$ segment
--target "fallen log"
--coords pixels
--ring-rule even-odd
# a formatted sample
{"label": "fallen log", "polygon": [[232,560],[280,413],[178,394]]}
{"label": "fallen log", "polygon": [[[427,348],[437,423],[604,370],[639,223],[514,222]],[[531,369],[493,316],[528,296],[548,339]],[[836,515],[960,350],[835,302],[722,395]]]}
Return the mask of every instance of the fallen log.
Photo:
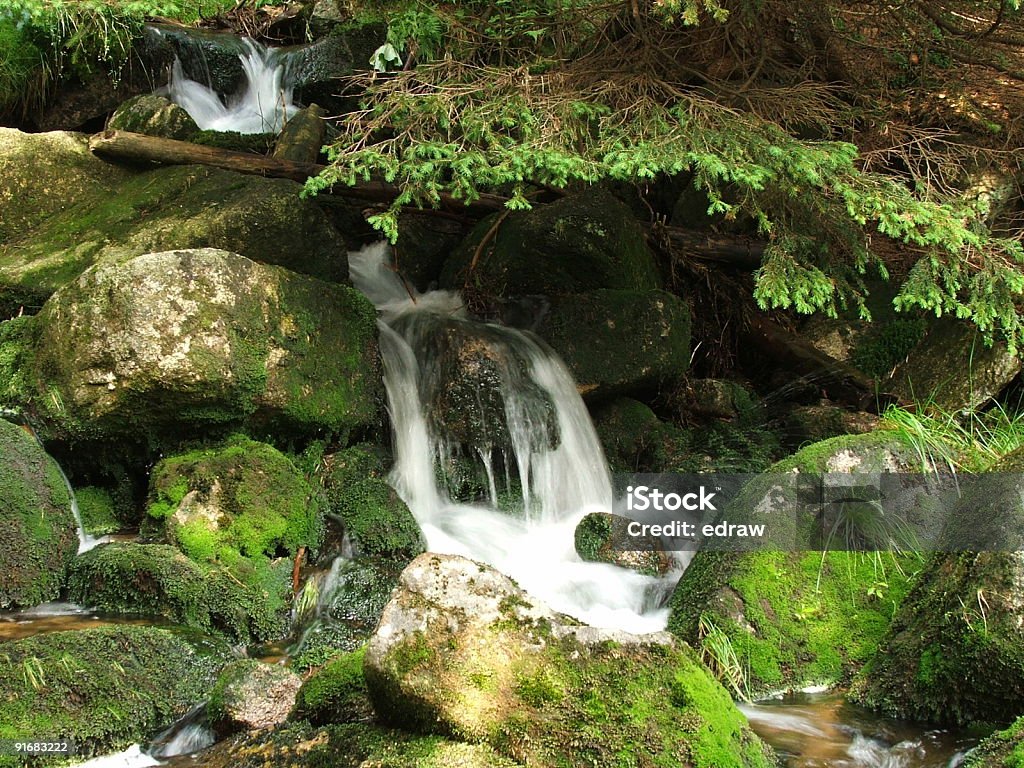
{"label": "fallen log", "polygon": [[[230,150],[124,131],[108,130],[91,136],[89,144],[90,150],[99,157],[114,161],[171,165],[204,165],[247,174],[290,179],[301,183],[319,174],[327,167],[316,163]],[[760,264],[766,243],[748,237],[699,232],[661,225],[660,230],[674,246],[684,250],[686,256],[697,260],[725,264],[744,269],[756,269]],[[338,184],[328,191],[329,195],[390,204],[401,192],[397,185],[376,181],[369,181],[350,186]],[[441,207],[448,211],[476,216],[505,211],[508,198],[491,194],[483,194],[470,204],[443,193],[440,197]]]}
{"label": "fallen log", "polygon": [[[99,157],[117,161],[171,165],[205,165],[247,174],[290,179],[301,183],[325,170],[324,165],[296,161],[194,144],[187,142],[122,131],[108,130],[91,136],[89,143],[90,150]],[[382,203],[392,202],[401,192],[396,185],[369,180],[352,186],[338,185],[331,190],[331,194]],[[480,198],[468,204],[449,195],[441,195],[441,204],[444,208],[480,215],[505,209],[505,197],[483,194]]]}

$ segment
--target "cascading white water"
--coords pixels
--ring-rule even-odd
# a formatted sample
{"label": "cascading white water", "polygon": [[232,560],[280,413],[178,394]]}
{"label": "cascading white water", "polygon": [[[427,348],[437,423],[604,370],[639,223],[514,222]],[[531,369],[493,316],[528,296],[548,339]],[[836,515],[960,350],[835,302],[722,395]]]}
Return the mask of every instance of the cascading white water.
{"label": "cascading white water", "polygon": [[432,370],[429,337],[440,321],[473,323],[465,318],[461,297],[455,292],[434,291],[421,295],[409,289],[389,266],[390,248],[380,243],[349,255],[351,280],[381,311],[380,337],[390,415],[395,439],[395,464],[389,480],[410,508],[425,534],[430,551],[461,555],[488,563],[517,580],[522,587],[555,608],[596,626],[646,633],[664,628],[668,612],[660,606],[674,579],[649,577],[609,565],[581,561],[574,548],[574,532],[578,521],[590,511],[611,511],[613,498],[609,473],[597,436],[568,370],[555,354],[528,334],[510,328],[472,323],[486,330],[489,343],[506,344],[503,356],[527,361],[530,380],[553,406],[560,440],[552,449],[544,428],[537,423],[536,406],[526,398],[514,376],[503,376],[502,389],[505,413],[522,489],[524,516],[516,517],[494,506],[494,473],[488,466],[491,505],[452,502],[438,479],[434,461],[445,458],[451,448],[429,428],[420,386],[424,370]]}
{"label": "cascading white water", "polygon": [[275,133],[280,131],[287,119],[298,110],[293,103],[292,88],[286,79],[286,61],[276,50],[261,46],[249,39],[243,39],[247,51],[239,56],[245,76],[245,85],[237,94],[229,95],[226,101],[209,86],[188,78],[179,59],[174,62],[168,88],[169,98],[187,111],[201,129],[247,133]]}

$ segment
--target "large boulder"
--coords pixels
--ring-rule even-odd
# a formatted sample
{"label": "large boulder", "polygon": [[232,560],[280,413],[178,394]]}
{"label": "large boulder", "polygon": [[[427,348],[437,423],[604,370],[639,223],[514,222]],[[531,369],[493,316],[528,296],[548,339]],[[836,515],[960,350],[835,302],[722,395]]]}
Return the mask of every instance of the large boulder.
{"label": "large boulder", "polygon": [[994,465],[992,474],[961,478],[963,497],[946,526],[938,548],[898,611],[876,654],[857,681],[853,694],[858,702],[900,717],[938,723],[1005,722],[1024,710],[1024,502],[1024,451],[1018,451]]}
{"label": "large boulder", "polygon": [[77,550],[79,541],[69,494],[59,468],[34,439],[19,427],[0,419],[0,573],[0,608],[30,607],[58,597],[69,565]]}
{"label": "large boulder", "polygon": [[494,569],[466,559],[427,553],[408,565],[367,649],[364,669],[369,692],[380,719],[406,728],[485,744],[526,765],[582,766],[628,764],[677,764],[720,767],[773,765],[769,751],[751,731],[725,691],[687,647],[675,647],[665,634],[638,636],[588,627],[547,609]]}
{"label": "large boulder", "polygon": [[266,663],[253,659],[241,659],[226,666],[222,671],[211,693],[207,708],[207,719],[216,725],[220,732],[229,732],[239,730],[268,728],[285,722],[295,703],[297,694],[302,684],[301,678],[284,666]]}
{"label": "large boulder", "polygon": [[[18,203],[27,220],[0,240],[0,288],[12,297],[0,306],[5,315],[17,314],[17,298],[36,305],[97,262],[120,262],[148,253],[179,249],[220,248],[249,258],[330,281],[342,281],[347,277],[346,242],[315,201],[298,197],[302,185],[290,180],[263,178],[201,166],[164,167],[130,175],[98,174],[105,184],[94,181],[97,172],[90,163],[72,153],[68,194],[63,193],[64,170],[43,163],[36,167],[33,186],[61,201],[61,205],[30,195]],[[78,137],[70,134],[47,134],[71,145],[78,148]],[[32,159],[16,157],[12,167],[32,166]],[[90,156],[83,143],[81,151],[102,168],[107,165]],[[26,143],[41,153],[50,147],[46,144],[35,148],[30,140]]]}
{"label": "large boulder", "polygon": [[122,626],[50,633],[3,643],[3,661],[0,665],[0,739],[24,739],[27,734],[49,734],[48,738],[66,738],[74,741],[79,758],[124,749],[133,743],[146,741],[157,730],[170,724],[204,699],[227,655],[227,648],[211,643],[194,644],[178,634],[164,629]]}
{"label": "large boulder", "polygon": [[646,245],[642,231],[628,207],[603,189],[593,189],[532,210],[508,214],[492,233],[497,222],[492,218],[484,219],[445,263],[441,278],[443,287],[461,288],[465,285],[488,296],[563,295],[604,288],[641,291],[660,287],[660,280],[653,254]]}
{"label": "large boulder", "polygon": [[225,636],[233,642],[246,643],[275,639],[287,632],[290,567],[279,570],[277,579],[269,569],[246,568],[239,562],[229,571],[225,566],[197,563],[170,545],[117,542],[98,546],[75,559],[68,578],[68,597],[74,602],[110,614],[140,615],[163,618],[178,624]]}
{"label": "large boulder", "polygon": [[70,439],[126,439],[136,444],[193,435],[196,430],[244,428],[277,430],[279,434],[306,435],[346,432],[377,423],[380,389],[374,308],[359,292],[259,264],[238,255],[212,249],[146,254],[122,264],[98,265],[58,292],[37,317],[38,345],[34,352],[34,375],[41,384],[38,396],[49,434]]}
{"label": "large boulder", "polygon": [[602,289],[553,300],[549,311],[536,327],[536,332],[563,358],[573,375],[581,393],[593,398],[653,391],[662,383],[677,381],[689,367],[691,320],[688,305],[675,295],[662,291],[642,291]]}
{"label": "large boulder", "polygon": [[[920,567],[920,556],[907,552],[918,540],[903,540],[908,528],[888,524],[872,505],[849,505],[845,522],[836,518],[836,538],[830,538],[831,517],[822,530],[822,519],[796,505],[800,476],[822,474],[833,479],[845,474],[913,473],[921,471],[921,459],[914,447],[892,433],[876,432],[862,435],[838,437],[809,446],[750,480],[721,514],[721,519],[736,523],[750,521],[766,523],[772,536],[772,546],[755,551],[717,551],[709,546],[696,553],[672,595],[668,629],[687,642],[700,645],[711,627],[726,634],[746,668],[746,684],[752,695],[846,681],[871,658],[885,634],[894,611],[908,591],[910,575]],[[948,492],[948,485],[914,485],[899,497],[899,512],[925,532],[940,528],[943,507],[933,498],[939,491]]]}
{"label": "large boulder", "polygon": [[20,307],[39,308],[51,290],[30,280],[20,280],[9,275],[8,264],[17,260],[17,249],[12,245],[30,240],[32,231],[55,215],[59,218],[78,208],[86,209],[111,196],[130,175],[127,171],[103,162],[89,152],[86,136],[67,132],[31,134],[0,127],[0,210],[0,320],[18,314]]}
{"label": "large boulder", "polygon": [[1021,371],[1021,361],[1018,355],[1010,352],[1004,343],[986,344],[980,332],[968,323],[954,319],[945,319],[932,325],[925,336],[910,352],[906,359],[897,366],[882,389],[896,394],[908,402],[918,402],[944,413],[957,413],[974,411],[998,395]]}

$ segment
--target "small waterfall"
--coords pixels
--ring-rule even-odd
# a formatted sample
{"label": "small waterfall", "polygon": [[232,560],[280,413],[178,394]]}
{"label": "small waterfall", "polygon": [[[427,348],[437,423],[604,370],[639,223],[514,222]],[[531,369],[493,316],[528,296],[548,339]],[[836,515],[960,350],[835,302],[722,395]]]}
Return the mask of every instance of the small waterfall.
{"label": "small waterfall", "polygon": [[[458,293],[439,290],[420,295],[410,290],[390,267],[388,246],[380,243],[349,255],[351,277],[355,285],[381,310],[380,339],[395,447],[395,464],[389,479],[421,525],[431,551],[461,555],[486,562],[517,580],[522,587],[557,609],[597,626],[643,632],[662,630],[668,615],[661,605],[673,581],[645,576],[613,566],[581,561],[574,549],[574,526],[587,512],[612,510],[611,480],[597,436],[567,367],[532,334],[467,319]],[[512,516],[495,507],[496,478],[501,476],[488,461],[494,446],[484,443],[464,447],[484,465],[492,503],[461,503],[451,500],[435,468],[454,452],[426,408],[430,392],[444,391],[449,382],[438,381],[437,337],[453,330],[486,340],[495,361],[510,363],[502,369],[500,387],[512,456],[505,463],[504,471],[518,480],[523,503],[523,516]]]}
{"label": "small waterfall", "polygon": [[201,129],[247,133],[277,133],[297,108],[293,103],[292,88],[286,76],[286,58],[275,49],[266,48],[247,38],[243,40],[245,51],[239,55],[245,79],[245,83],[240,91],[224,98],[209,86],[187,77],[180,59],[175,58],[168,87],[168,97],[187,111]]}
{"label": "small waterfall", "polygon": [[90,550],[103,543],[109,541],[109,537],[93,537],[85,530],[78,503],[72,486],[63,469],[58,466],[60,473],[68,492],[71,502],[71,509],[76,523],[79,542],[78,551],[78,555]]}
{"label": "small waterfall", "polygon": [[[63,469],[58,464],[57,467],[69,495],[71,508],[76,524],[79,543],[78,554],[86,552],[100,544],[109,541],[109,537],[94,537],[89,534],[85,530],[76,496],[69,480]],[[45,451],[45,446],[29,424],[19,421],[20,426],[28,432],[41,448]],[[0,417],[19,417],[17,413],[10,411],[0,411]]]}
{"label": "small waterfall", "polygon": [[216,733],[204,723],[206,702],[194,708],[154,739],[147,750],[154,758],[166,758],[195,753],[216,743]]}

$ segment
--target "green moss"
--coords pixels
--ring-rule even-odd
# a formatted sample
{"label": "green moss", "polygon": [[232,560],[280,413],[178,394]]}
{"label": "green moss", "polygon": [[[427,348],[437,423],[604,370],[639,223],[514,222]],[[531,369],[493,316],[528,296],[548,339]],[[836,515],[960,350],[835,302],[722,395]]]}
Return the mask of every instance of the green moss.
{"label": "green moss", "polygon": [[222,646],[212,655],[169,631],[154,628],[121,626],[53,633],[5,643],[0,658],[0,738],[24,738],[29,735],[45,739],[72,738],[82,757],[118,750],[147,739],[155,730],[168,725],[203,698],[226,654]]}
{"label": "green moss", "polygon": [[[238,436],[217,447],[198,450],[165,459],[152,471],[150,501],[147,513],[152,520],[163,525],[167,535],[197,562],[217,560],[224,550],[250,558],[277,555],[280,550],[293,557],[301,546],[316,549],[322,536],[322,521],[317,497],[314,490],[286,456],[270,446]],[[181,506],[188,494],[194,494],[197,512]],[[215,509],[213,520],[204,510]]]}
{"label": "green moss", "polygon": [[298,694],[293,719],[307,720],[316,725],[366,721],[373,717],[372,706],[368,697],[363,671],[364,647],[356,651],[335,657],[309,677],[304,683]]}
{"label": "green moss", "polygon": [[32,317],[18,317],[0,323],[0,406],[18,411],[31,408],[32,402],[38,394],[31,373],[33,348],[36,338],[36,325]]}
{"label": "green moss", "polygon": [[0,607],[30,607],[57,597],[78,544],[76,524],[71,509],[71,500],[59,468],[31,436],[16,426],[0,418],[0,542],[4,542],[0,550]]}
{"label": "green moss", "polygon": [[1010,727],[995,733],[985,739],[974,749],[967,754],[962,764],[962,768],[1024,768],[1024,716],[1014,722]]}
{"label": "green moss", "polygon": [[224,635],[235,642],[248,643],[280,637],[288,627],[287,602],[290,596],[287,568],[272,569],[267,565],[239,561],[232,568],[195,563],[172,546],[126,543],[111,543],[96,548],[75,559],[68,581],[68,593],[71,600],[109,613],[132,614],[162,617],[176,623]]}
{"label": "green moss", "polygon": [[963,552],[935,554],[900,608],[880,646],[880,651],[856,680],[851,695],[857,702],[899,717],[935,723],[1006,723],[1024,708],[1024,645],[1020,640],[1019,611],[1015,604],[1018,567],[1015,554],[1007,552]]}
{"label": "green moss", "polygon": [[263,155],[269,154],[273,149],[277,139],[277,133],[257,134],[243,134],[233,131],[200,130],[190,136],[188,140],[192,143],[217,148]]}
{"label": "green moss", "polygon": [[410,561],[425,550],[425,541],[412,513],[386,481],[383,459],[372,446],[358,445],[333,454],[327,464],[328,468],[323,480],[330,513],[336,517],[359,554],[368,557],[382,557],[404,562]]}
{"label": "green moss", "polygon": [[857,342],[850,361],[858,368],[872,377],[884,378],[905,358],[923,337],[927,327],[927,319],[919,317],[894,317],[883,323],[869,325],[866,332]]}
{"label": "green moss", "polygon": [[106,489],[91,486],[75,490],[75,495],[83,527],[89,535],[98,536],[116,532],[122,528],[115,510],[114,500],[111,495]]}
{"label": "green moss", "polygon": [[691,319],[688,305],[675,295],[659,290],[642,291],[614,289],[601,289],[556,300],[537,328],[537,333],[562,356],[582,392],[606,395],[654,391],[664,382],[677,380],[689,368],[690,352]]}

